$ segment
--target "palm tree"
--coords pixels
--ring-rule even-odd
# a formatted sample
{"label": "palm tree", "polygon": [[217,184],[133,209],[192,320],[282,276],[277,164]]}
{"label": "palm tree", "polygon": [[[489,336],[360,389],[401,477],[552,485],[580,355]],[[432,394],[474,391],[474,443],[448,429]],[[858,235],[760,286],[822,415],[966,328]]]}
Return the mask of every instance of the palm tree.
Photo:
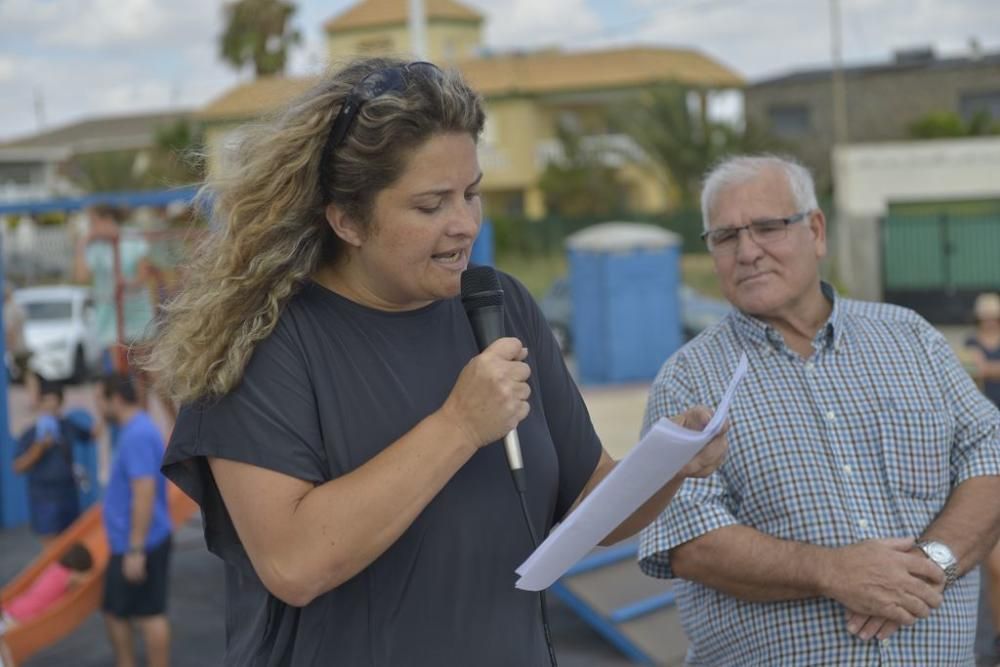
{"label": "palm tree", "polygon": [[249,63],[253,64],[256,77],[284,73],[289,48],[301,41],[301,34],[290,26],[290,20],[297,9],[293,3],[280,0],[237,0],[225,5],[226,27],[220,42],[220,52],[223,59],[239,70]]}
{"label": "palm tree", "polygon": [[562,123],[556,126],[556,138],[559,143],[559,159],[548,162],[539,182],[539,187],[545,195],[547,211],[556,215],[575,217],[587,215],[605,215],[621,212],[625,205],[625,189],[617,177],[616,170],[607,165],[601,152],[585,145],[584,138]]}
{"label": "palm tree", "polygon": [[696,203],[702,177],[713,164],[726,154],[758,151],[764,148],[775,148],[777,143],[748,130],[741,130],[731,125],[710,120],[704,110],[704,97],[701,98],[702,109],[693,109],[689,103],[695,93],[689,88],[678,85],[664,85],[644,92],[618,115],[623,130],[631,136],[653,162],[671,177],[679,192],[682,207],[692,207]]}

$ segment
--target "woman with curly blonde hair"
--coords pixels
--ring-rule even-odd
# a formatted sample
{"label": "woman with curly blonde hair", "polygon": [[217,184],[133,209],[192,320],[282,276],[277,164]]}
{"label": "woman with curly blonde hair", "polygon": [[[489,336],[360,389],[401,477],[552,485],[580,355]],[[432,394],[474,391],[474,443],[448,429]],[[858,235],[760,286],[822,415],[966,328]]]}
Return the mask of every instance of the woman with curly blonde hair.
{"label": "woman with curly blonde hair", "polygon": [[[209,183],[217,231],[191,266],[188,286],[169,305],[149,365],[183,406],[164,461],[164,472],[202,505],[208,547],[225,561],[227,586],[227,665],[539,665],[553,660],[537,597],[514,589],[512,572],[533,550],[501,448],[489,446],[517,426],[521,439],[528,487],[525,513],[543,534],[612,468],[540,310],[521,284],[501,273],[506,299],[506,336],[480,352],[458,294],[481,219],[477,141],[485,120],[480,99],[456,72],[390,59],[361,59],[333,73],[268,121],[246,131],[227,172]],[[610,542],[633,533],[657,516],[679,483],[677,478],[609,537]],[[726,444],[719,438],[686,473],[703,474],[716,465]]]}

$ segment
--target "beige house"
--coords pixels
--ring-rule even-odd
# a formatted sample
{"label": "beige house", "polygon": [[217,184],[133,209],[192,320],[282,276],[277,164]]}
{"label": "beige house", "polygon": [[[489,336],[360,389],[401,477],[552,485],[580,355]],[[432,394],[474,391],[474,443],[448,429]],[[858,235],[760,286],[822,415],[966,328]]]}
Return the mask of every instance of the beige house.
{"label": "beige house", "polygon": [[[453,0],[426,0],[428,59],[459,68],[486,100],[488,119],[479,154],[484,173],[483,187],[487,211],[539,218],[545,215],[544,197],[537,184],[547,164],[561,156],[561,147],[555,136],[559,124],[571,126],[590,144],[607,150],[626,188],[630,207],[637,211],[661,211],[669,207],[669,178],[646,163],[642,150],[625,135],[614,133],[611,115],[615,107],[649,86],[670,82],[684,84],[704,93],[714,90],[742,88],[744,79],[726,67],[695,50],[649,47],[580,52],[546,51],[497,55],[481,53],[483,16]],[[364,0],[324,24],[331,63],[341,62],[355,55],[406,54],[411,51],[407,20],[408,0]],[[227,138],[237,125],[278,107],[312,84],[315,79],[273,77],[256,80],[228,91],[196,114],[204,124],[213,167],[221,162]]]}

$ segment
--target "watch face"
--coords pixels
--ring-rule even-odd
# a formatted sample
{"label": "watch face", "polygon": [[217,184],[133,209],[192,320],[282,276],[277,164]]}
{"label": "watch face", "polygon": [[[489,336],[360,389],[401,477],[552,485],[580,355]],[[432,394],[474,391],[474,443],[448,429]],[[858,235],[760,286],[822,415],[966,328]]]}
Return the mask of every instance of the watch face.
{"label": "watch face", "polygon": [[947,548],[940,544],[936,543],[931,543],[926,546],[927,553],[931,559],[937,562],[946,562],[951,560],[951,556]]}

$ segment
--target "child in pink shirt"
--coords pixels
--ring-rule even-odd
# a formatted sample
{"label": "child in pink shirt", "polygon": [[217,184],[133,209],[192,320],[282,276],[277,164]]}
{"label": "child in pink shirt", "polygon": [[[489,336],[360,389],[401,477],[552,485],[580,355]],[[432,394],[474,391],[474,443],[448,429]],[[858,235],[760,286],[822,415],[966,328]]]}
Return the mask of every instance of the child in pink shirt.
{"label": "child in pink shirt", "polygon": [[91,554],[81,543],[74,543],[58,561],[46,567],[25,592],[3,604],[0,614],[0,636],[13,627],[39,615],[47,609],[67,592],[79,584],[92,566]]}

